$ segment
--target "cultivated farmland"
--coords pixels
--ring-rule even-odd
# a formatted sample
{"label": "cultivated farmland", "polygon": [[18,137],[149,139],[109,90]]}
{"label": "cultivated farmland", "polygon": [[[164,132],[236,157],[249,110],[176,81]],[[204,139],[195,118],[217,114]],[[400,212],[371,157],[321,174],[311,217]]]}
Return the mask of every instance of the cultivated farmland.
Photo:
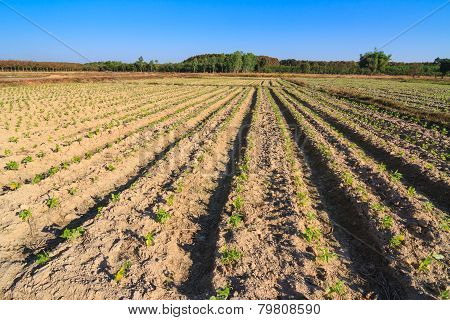
{"label": "cultivated farmland", "polygon": [[8,299],[277,299],[440,299],[448,296],[450,180],[449,175],[450,144],[449,139],[450,89],[445,83],[417,82],[356,78],[310,78],[210,77],[195,78],[109,79],[104,81],[9,84],[0,87],[0,290],[1,298]]}

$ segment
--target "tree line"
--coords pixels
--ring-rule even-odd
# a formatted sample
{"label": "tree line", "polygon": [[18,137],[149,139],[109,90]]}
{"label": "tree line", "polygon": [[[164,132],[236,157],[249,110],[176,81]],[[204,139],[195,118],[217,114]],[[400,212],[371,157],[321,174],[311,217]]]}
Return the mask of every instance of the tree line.
{"label": "tree line", "polygon": [[249,73],[253,72],[270,73],[277,72],[281,73],[328,74],[377,74],[400,75],[410,75],[414,76],[425,75],[435,76],[440,75],[445,75],[449,72],[450,60],[437,58],[434,62],[426,62],[408,63],[391,61],[391,55],[375,50],[361,55],[359,61],[318,61],[287,59],[281,60],[267,56],[258,56],[252,53],[246,53],[239,51],[229,54],[205,54],[193,56],[179,63],[161,63],[157,60],[145,61],[142,56],[132,63],[127,63],[119,61],[102,61],[83,64],[75,63],[40,62],[8,60],[0,61],[0,71],[101,71],[124,72],[173,72],[216,73]]}

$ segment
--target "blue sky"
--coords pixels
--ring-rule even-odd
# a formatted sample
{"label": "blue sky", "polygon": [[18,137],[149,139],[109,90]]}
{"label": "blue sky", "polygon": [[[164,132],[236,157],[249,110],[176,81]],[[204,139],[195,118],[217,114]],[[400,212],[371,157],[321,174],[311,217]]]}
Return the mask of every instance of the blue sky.
{"label": "blue sky", "polygon": [[[196,54],[212,52],[230,52],[238,50],[282,58],[318,60],[357,60],[360,54],[380,46],[445,2],[445,0],[357,1],[290,1],[286,0],[272,1],[234,1],[186,1],[144,1],[54,0],[50,1],[0,0],[0,59],[14,59],[44,61],[64,61],[85,62],[82,58],[4,6],[1,2],[6,3],[74,48],[92,61],[105,60],[135,61],[141,54],[146,60],[157,59],[161,62],[176,62]],[[450,4],[439,11],[386,47],[384,51],[392,54],[394,61],[431,61],[438,57],[450,57]]]}

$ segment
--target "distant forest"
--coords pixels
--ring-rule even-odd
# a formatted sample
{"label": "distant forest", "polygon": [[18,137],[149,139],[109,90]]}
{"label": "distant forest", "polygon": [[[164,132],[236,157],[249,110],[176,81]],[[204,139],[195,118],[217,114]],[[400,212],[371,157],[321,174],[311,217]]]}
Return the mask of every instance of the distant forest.
{"label": "distant forest", "polygon": [[266,73],[292,73],[315,74],[376,74],[399,75],[409,75],[416,76],[420,75],[437,76],[445,75],[449,72],[450,60],[437,58],[434,62],[421,62],[413,63],[391,62],[391,56],[377,50],[360,55],[359,61],[318,61],[287,59],[283,60],[267,56],[258,56],[251,53],[244,53],[239,51],[229,54],[205,54],[193,56],[179,63],[160,63],[156,60],[145,61],[143,57],[139,57],[134,63],[126,63],[118,61],[102,61],[83,64],[77,63],[41,62],[9,60],[0,60],[0,71],[101,71],[124,72],[173,72],[216,73],[249,73],[253,72]]}

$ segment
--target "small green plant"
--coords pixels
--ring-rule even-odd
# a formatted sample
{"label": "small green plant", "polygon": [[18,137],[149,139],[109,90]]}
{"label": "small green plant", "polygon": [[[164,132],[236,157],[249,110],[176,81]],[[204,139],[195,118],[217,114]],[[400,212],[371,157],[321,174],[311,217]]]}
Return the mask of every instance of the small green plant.
{"label": "small green plant", "polygon": [[107,171],[114,171],[116,169],[114,165],[112,164],[107,164],[105,167]]}
{"label": "small green plant", "polygon": [[31,182],[32,184],[36,184],[40,182],[43,178],[42,174],[37,174],[32,178]]}
{"label": "small green plant", "polygon": [[370,206],[370,208],[378,212],[383,212],[386,208],[383,204],[379,203],[372,203]]}
{"label": "small green plant", "polygon": [[401,180],[403,176],[400,172],[397,171],[399,170],[395,170],[395,171],[390,173],[391,178],[396,182]]}
{"label": "small green plant", "polygon": [[71,241],[72,241],[83,235],[85,232],[84,228],[80,226],[72,229],[70,229],[68,228],[64,229],[63,233],[61,236],[61,238]]}
{"label": "small green plant", "polygon": [[155,237],[154,232],[148,232],[145,236],[145,242],[147,247],[153,246],[155,244],[154,235]]}
{"label": "small green plant", "polygon": [[242,214],[236,212],[232,214],[229,219],[229,224],[234,228],[238,228],[242,222],[242,218],[243,218]]}
{"label": "small green plant", "polygon": [[386,171],[386,165],[384,163],[380,163],[378,166],[379,171],[382,172]]}
{"label": "small green plant", "polygon": [[8,138],[8,142],[14,143],[18,143],[19,138],[17,137],[12,136]]}
{"label": "small green plant", "polygon": [[18,170],[19,168],[19,164],[15,161],[11,161],[6,163],[5,168],[7,170]]}
{"label": "small green plant", "polygon": [[223,288],[219,288],[215,296],[211,296],[210,299],[211,300],[226,300],[229,298],[231,291],[231,286],[227,285]]}
{"label": "small green plant", "polygon": [[447,289],[441,292],[440,293],[440,299],[443,300],[449,300],[449,290]]}
{"label": "small green plant", "polygon": [[440,227],[443,231],[448,232],[450,229],[450,218],[448,217],[444,217],[446,218],[443,218],[440,224]]}
{"label": "small green plant", "polygon": [[321,248],[321,252],[318,256],[318,259],[323,262],[327,263],[331,260],[336,257],[336,253],[332,252],[330,249],[326,248]]}
{"label": "small green plant", "polygon": [[160,223],[165,223],[171,216],[169,212],[162,208],[159,208],[157,212],[156,213],[156,221]]}
{"label": "small green plant", "polygon": [[429,270],[430,265],[435,261],[439,262],[444,259],[444,256],[440,254],[434,253],[431,254],[426,257],[426,258],[421,261],[419,265],[418,270],[422,272],[428,272]]}
{"label": "small green plant", "polygon": [[172,194],[168,196],[166,200],[166,204],[169,206],[173,206],[174,202],[175,195],[173,194]]}
{"label": "small green plant", "polygon": [[353,181],[353,178],[350,172],[344,172],[342,177],[344,182],[344,184],[348,185],[352,185]]}
{"label": "small green plant", "polygon": [[405,240],[405,236],[403,234],[399,234],[392,237],[389,242],[389,246],[392,248],[396,248],[401,246],[403,241]]}
{"label": "small green plant", "polygon": [[176,193],[181,193],[183,190],[183,182],[181,181],[179,181],[175,190]]}
{"label": "small green plant", "polygon": [[225,247],[222,248],[221,255],[221,260],[222,264],[227,265],[231,265],[236,263],[241,259],[242,255],[243,254],[236,249],[234,248],[229,248],[225,246]]}
{"label": "small green plant", "polygon": [[307,242],[310,243],[314,240],[319,240],[321,236],[321,233],[319,229],[315,227],[306,227],[305,232],[304,230],[303,235]]}
{"label": "small green plant", "polygon": [[416,191],[414,187],[410,186],[409,186],[407,190],[407,192],[408,196],[412,198],[413,197],[416,195]]}
{"label": "small green plant", "polygon": [[65,162],[61,163],[61,165],[60,165],[62,169],[66,170],[70,167],[70,163],[67,161],[63,161]]}
{"label": "small green plant", "polygon": [[309,198],[307,192],[297,192],[298,205],[301,206],[305,206],[308,202]]}
{"label": "small green plant", "polygon": [[59,171],[59,167],[55,166],[51,167],[47,172],[47,174],[49,177],[54,175]]}
{"label": "small green plant", "polygon": [[13,181],[9,183],[8,182],[7,188],[12,191],[19,189],[21,187],[21,183],[19,182]]}
{"label": "small green plant", "polygon": [[73,187],[71,187],[68,191],[69,194],[73,196],[74,195],[78,192],[77,188]]}
{"label": "small green plant", "polygon": [[55,153],[58,153],[61,149],[60,145],[58,144],[51,150]]}
{"label": "small green plant", "polygon": [[33,161],[31,156],[27,156],[21,160],[21,163],[26,165],[26,164],[31,162]]}
{"label": "small green plant", "polygon": [[7,156],[11,155],[12,153],[10,149],[5,149],[4,151],[4,155]]}
{"label": "small green plant", "polygon": [[433,209],[433,204],[430,202],[428,201],[424,203],[424,206],[425,210],[429,211],[430,213]]}
{"label": "small green plant", "polygon": [[308,212],[307,212],[306,216],[309,221],[312,221],[316,219],[317,218],[315,212],[311,211],[310,211]]}
{"label": "small green plant", "polygon": [[51,209],[57,207],[59,204],[59,199],[55,197],[51,197],[46,201],[47,206]]}
{"label": "small green plant", "polygon": [[119,201],[120,199],[120,193],[112,193],[111,196],[111,201],[114,203]]}
{"label": "small green plant", "polygon": [[116,283],[117,283],[123,279],[128,273],[131,266],[131,262],[128,260],[126,261],[125,261],[117,272],[114,279]]}
{"label": "small green plant", "polygon": [[382,217],[380,221],[381,225],[384,229],[388,229],[392,228],[393,224],[393,220],[392,216],[388,215],[384,215],[386,216]]}
{"label": "small green plant", "polygon": [[234,210],[239,212],[242,208],[244,203],[243,198],[239,195],[237,195],[234,199],[232,203]]}
{"label": "small green plant", "polygon": [[72,159],[72,163],[80,163],[81,161],[81,157],[79,156],[74,156]]}
{"label": "small green plant", "polygon": [[44,264],[50,260],[50,256],[48,252],[44,251],[41,252],[37,254],[36,262],[39,266],[40,265]]}
{"label": "small green plant", "polygon": [[32,212],[30,210],[26,209],[22,210],[18,213],[19,218],[23,221],[27,221],[32,216]]}
{"label": "small green plant", "polygon": [[98,208],[97,206],[97,212],[96,216],[97,218],[100,217],[104,208],[103,206],[99,206]]}
{"label": "small green plant", "polygon": [[340,280],[334,284],[328,287],[325,294],[327,296],[330,298],[332,298],[334,294],[336,294],[340,297],[342,297],[345,293],[345,285],[344,281]]}
{"label": "small green plant", "polygon": [[46,155],[45,154],[43,151],[39,151],[41,152],[38,152],[36,156],[41,159],[42,158]]}

